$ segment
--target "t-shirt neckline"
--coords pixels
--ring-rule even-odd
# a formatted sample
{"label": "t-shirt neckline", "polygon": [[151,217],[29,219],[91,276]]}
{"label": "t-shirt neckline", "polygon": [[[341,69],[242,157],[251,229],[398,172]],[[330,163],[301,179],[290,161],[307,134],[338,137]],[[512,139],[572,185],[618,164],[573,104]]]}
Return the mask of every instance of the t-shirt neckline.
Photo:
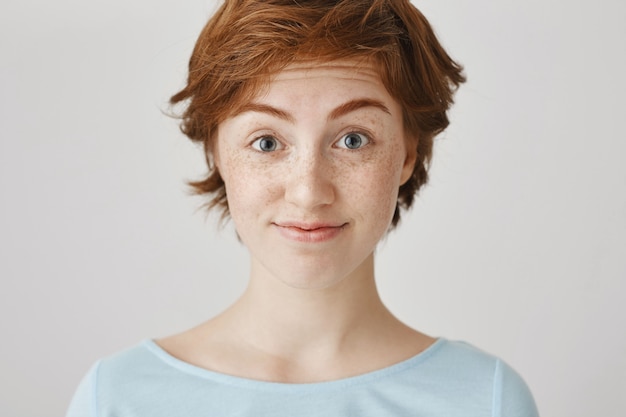
{"label": "t-shirt neckline", "polygon": [[163,362],[181,372],[218,383],[244,388],[257,390],[290,392],[299,391],[304,391],[308,392],[322,390],[344,388],[349,386],[369,383],[413,368],[424,362],[439,350],[447,341],[443,338],[437,338],[431,345],[421,352],[412,357],[386,367],[354,376],[328,381],[305,383],[290,383],[266,381],[225,374],[196,366],[175,357],[170,354],[162,348],[152,339],[147,339],[143,341],[142,345]]}

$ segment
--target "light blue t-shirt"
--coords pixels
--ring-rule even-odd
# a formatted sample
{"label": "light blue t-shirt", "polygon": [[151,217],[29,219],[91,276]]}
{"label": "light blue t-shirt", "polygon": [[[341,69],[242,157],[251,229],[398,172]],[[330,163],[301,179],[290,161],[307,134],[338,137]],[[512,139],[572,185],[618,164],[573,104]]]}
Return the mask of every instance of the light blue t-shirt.
{"label": "light blue t-shirt", "polygon": [[432,346],[414,357],[386,368],[358,376],[328,382],[301,384],[291,384],[257,381],[213,372],[188,364],[170,355],[151,340],[96,363],[82,381],[71,403],[67,417],[311,417],[359,417],[404,416],[419,417],[537,417],[538,413],[529,389],[517,373],[501,361],[465,343],[438,339]]}

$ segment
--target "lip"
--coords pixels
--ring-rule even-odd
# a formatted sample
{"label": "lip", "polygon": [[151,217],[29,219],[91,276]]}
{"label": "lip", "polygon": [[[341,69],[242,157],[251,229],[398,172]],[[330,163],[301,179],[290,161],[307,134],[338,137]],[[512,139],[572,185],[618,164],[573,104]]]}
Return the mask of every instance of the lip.
{"label": "lip", "polygon": [[347,223],[324,223],[316,222],[312,223],[304,222],[297,222],[287,221],[285,222],[278,222],[272,223],[278,230],[281,235],[290,240],[303,243],[322,243],[333,239],[339,235],[344,229]]}

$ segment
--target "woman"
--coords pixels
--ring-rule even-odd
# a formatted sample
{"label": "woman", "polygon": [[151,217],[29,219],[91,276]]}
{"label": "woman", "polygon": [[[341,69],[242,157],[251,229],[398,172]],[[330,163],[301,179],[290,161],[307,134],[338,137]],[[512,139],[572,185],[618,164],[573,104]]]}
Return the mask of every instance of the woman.
{"label": "woman", "polygon": [[389,312],[378,296],[374,276],[374,251],[377,244],[400,219],[400,209],[410,208],[416,192],[426,182],[433,137],[445,128],[454,90],[465,80],[460,67],[443,50],[426,20],[407,0],[298,1],[294,0],[229,0],[218,11],[201,33],[190,61],[187,86],[170,100],[174,103],[186,102],[182,126],[183,133],[204,145],[209,171],[206,179],[192,184],[198,192],[213,195],[209,206],[231,217],[241,240],[249,250],[251,263],[249,287],[237,302],[220,315],[186,332],[144,344],[98,362],[80,385],[67,416],[381,416],[537,416],[531,394],[517,374],[504,363],[466,344],[433,338],[404,325]]}

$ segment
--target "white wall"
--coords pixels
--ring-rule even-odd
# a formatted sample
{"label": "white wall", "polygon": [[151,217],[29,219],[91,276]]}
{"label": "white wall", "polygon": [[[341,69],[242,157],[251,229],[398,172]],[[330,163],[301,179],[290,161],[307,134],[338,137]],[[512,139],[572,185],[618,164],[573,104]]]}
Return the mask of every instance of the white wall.
{"label": "white wall", "polygon": [[[380,249],[378,272],[383,297],[403,320],[433,335],[466,340],[505,359],[520,371],[532,388],[543,416],[619,416],[626,407],[626,334],[624,330],[626,282],[626,150],[624,125],[626,4],[615,0],[582,1],[422,0],[417,3],[433,23],[451,54],[466,66],[469,82],[459,93],[451,127],[437,145],[431,183],[422,193],[415,209]],[[201,154],[178,132],[176,122],[160,114],[169,95],[182,86],[186,63],[197,34],[214,6],[211,0],[182,1],[111,0],[99,2],[37,0],[0,3],[0,335],[0,416],[62,416],[79,379],[93,361],[148,337],[157,337],[187,328],[222,310],[245,287],[246,255],[229,229],[216,233],[215,221],[196,210],[202,200],[186,196],[183,179],[196,178],[203,170]]]}

